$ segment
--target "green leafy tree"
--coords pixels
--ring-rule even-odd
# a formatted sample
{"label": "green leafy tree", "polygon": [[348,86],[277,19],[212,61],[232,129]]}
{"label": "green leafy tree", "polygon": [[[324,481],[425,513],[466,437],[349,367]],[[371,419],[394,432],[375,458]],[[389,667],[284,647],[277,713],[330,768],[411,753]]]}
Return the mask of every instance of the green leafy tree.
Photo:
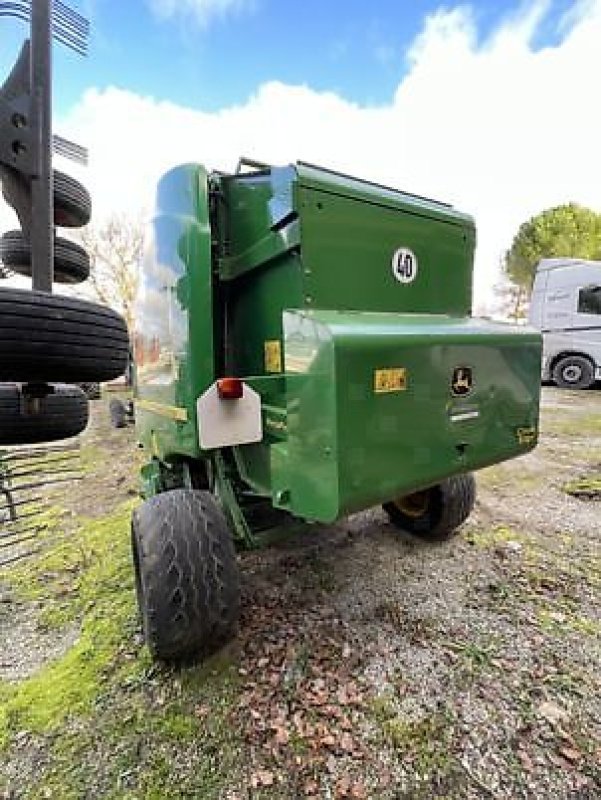
{"label": "green leafy tree", "polygon": [[601,215],[587,208],[574,203],[545,210],[521,225],[505,258],[504,269],[509,280],[529,293],[533,283],[536,266],[540,259],[556,257],[572,257],[595,260],[601,259]]}

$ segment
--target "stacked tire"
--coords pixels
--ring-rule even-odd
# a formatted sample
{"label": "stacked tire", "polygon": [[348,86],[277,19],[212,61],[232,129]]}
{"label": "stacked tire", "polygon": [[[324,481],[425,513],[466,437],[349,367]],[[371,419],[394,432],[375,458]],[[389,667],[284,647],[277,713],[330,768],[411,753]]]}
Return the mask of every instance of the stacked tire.
{"label": "stacked tire", "polygon": [[[0,289],[0,445],[44,442],[76,435],[86,427],[88,416],[88,400],[82,389],[68,384],[99,382],[116,378],[126,370],[129,346],[127,329],[123,318],[111,309],[92,302],[64,295],[8,287]],[[75,228],[88,224],[91,214],[90,194],[79,182],[61,172],[54,171],[54,226]],[[54,245],[54,279],[56,283],[77,284],[86,280],[90,271],[89,254],[78,244],[55,234]],[[31,244],[26,230],[12,230],[0,237],[0,256],[3,266],[0,277],[14,274],[32,276]]]}

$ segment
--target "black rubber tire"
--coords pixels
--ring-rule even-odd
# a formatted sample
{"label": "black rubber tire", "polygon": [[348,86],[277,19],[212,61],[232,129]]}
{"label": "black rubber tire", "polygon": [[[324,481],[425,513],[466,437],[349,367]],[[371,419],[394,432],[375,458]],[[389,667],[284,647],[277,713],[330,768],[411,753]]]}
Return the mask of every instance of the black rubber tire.
{"label": "black rubber tire", "polygon": [[[59,283],[72,284],[81,283],[89,277],[90,269],[90,261],[89,254],[78,244],[62,237],[55,237],[54,244],[54,280]],[[25,276],[31,276],[32,272],[31,246],[20,230],[12,230],[3,234],[0,240],[0,257],[5,267],[18,274]]]}
{"label": "black rubber tire", "polygon": [[399,528],[420,537],[431,540],[442,540],[450,538],[467,518],[473,509],[476,496],[476,486],[474,477],[470,472],[449,478],[439,484],[409,497],[419,497],[421,504],[423,500],[424,509],[419,513],[406,514],[398,505],[399,501],[384,504],[383,507],[392,523]]}
{"label": "black rubber tire", "polygon": [[553,367],[553,379],[556,385],[562,388],[581,389],[587,389],[592,387],[595,382],[595,372],[593,364],[587,357],[578,355],[569,355],[559,360]]}
{"label": "black rubber tire", "polygon": [[126,427],[127,415],[127,411],[125,406],[118,398],[111,398],[109,405],[109,411],[112,427],[119,429]]}
{"label": "black rubber tire", "polygon": [[52,387],[55,391],[36,401],[36,407],[31,413],[27,413],[20,386],[12,384],[0,384],[0,445],[11,445],[30,444],[60,440],[75,436],[84,430],[87,424],[89,410],[87,397],[79,387],[57,384]]}
{"label": "black rubber tire", "polygon": [[132,519],[132,545],[137,597],[147,644],[154,658],[171,662],[189,661],[209,655],[232,638],[236,631],[240,604],[239,578],[233,541],[222,511],[210,493],[188,489],[176,489],[152,497],[135,510]]}
{"label": "black rubber tire", "polygon": [[127,365],[129,342],[126,325],[121,316],[107,307],[76,298],[12,288],[0,288],[0,381],[77,383],[81,382],[111,380],[123,374]]}
{"label": "black rubber tire", "polygon": [[55,170],[53,174],[54,188],[54,222],[57,226],[73,228],[81,227],[87,224],[91,217],[91,199],[88,190],[76,179],[62,172]]}

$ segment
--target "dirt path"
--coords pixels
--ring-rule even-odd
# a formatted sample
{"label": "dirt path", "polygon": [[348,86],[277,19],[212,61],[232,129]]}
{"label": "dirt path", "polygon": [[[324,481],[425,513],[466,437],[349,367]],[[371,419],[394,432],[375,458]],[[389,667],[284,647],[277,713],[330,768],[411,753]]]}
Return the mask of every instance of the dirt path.
{"label": "dirt path", "polygon": [[0,611],[0,733],[6,798],[391,798],[539,798],[592,800],[601,794],[600,618],[599,614],[601,502],[579,500],[564,493],[566,483],[601,473],[601,391],[578,393],[544,389],[541,445],[529,456],[480,472],[478,506],[458,538],[431,546],[391,528],[381,510],[366,511],[328,528],[315,528],[270,549],[240,555],[245,607],[237,642],[206,665],[175,672],[152,665],[141,642],[132,597],[127,524],[135,486],[133,431],[110,431],[102,403],[81,446],[86,473],[80,493],[59,498],[66,544],[50,548],[43,557],[7,572],[2,580]]}

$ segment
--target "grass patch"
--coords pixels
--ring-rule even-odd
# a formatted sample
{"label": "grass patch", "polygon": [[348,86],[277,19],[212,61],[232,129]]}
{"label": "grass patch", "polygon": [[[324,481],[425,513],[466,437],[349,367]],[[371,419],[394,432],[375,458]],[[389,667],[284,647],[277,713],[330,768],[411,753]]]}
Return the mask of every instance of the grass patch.
{"label": "grass patch", "polygon": [[587,477],[566,483],[563,487],[564,492],[579,499],[588,500],[601,500],[601,475],[596,475],[591,477]]}
{"label": "grass patch", "polygon": [[80,529],[47,552],[14,568],[8,576],[14,592],[23,600],[45,603],[42,624],[59,626],[69,624],[81,626],[78,640],[64,655],[20,683],[0,682],[0,747],[7,762],[22,760],[29,744],[33,744],[35,764],[15,778],[24,797],[33,798],[59,797],[63,799],[90,797],[169,800],[184,797],[218,798],[236,772],[243,734],[232,725],[231,714],[238,697],[238,666],[226,650],[199,666],[178,671],[153,664],[139,637],[129,547],[129,519],[135,501],[130,501],[100,520],[88,520]]}
{"label": "grass patch", "polygon": [[541,430],[542,433],[548,435],[575,437],[579,438],[591,436],[601,435],[601,417],[598,413],[590,412],[577,413],[571,416],[554,412],[549,414],[548,410],[542,417]]}
{"label": "grass patch", "polygon": [[396,758],[403,763],[404,768],[411,770],[411,787],[404,787],[412,793],[401,796],[420,798],[433,796],[430,792],[451,791],[456,790],[464,783],[457,760],[452,752],[455,734],[453,714],[445,708],[425,714],[421,719],[409,719],[399,714],[388,694],[373,699],[371,710],[382,740],[393,752]]}
{"label": "grass patch", "polygon": [[129,519],[133,503],[129,503],[103,519],[85,524],[78,531],[38,558],[32,558],[10,572],[7,581],[22,599],[44,601],[46,622],[57,625],[81,620],[81,631],[77,642],[64,656],[20,684],[3,686],[4,701],[0,710],[0,744],[6,745],[15,732],[25,730],[42,732],[54,729],[69,715],[89,710],[108,675],[119,668],[114,659],[115,650],[134,616],[134,606],[129,551]]}

